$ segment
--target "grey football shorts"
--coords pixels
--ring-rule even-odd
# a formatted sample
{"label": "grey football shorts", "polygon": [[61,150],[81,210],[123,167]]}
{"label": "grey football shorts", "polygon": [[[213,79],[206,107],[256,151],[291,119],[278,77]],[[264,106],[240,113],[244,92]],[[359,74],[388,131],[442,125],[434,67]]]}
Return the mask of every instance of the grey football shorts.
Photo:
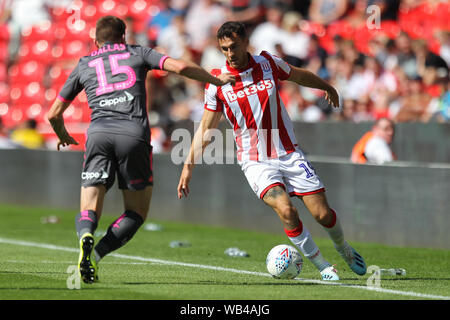
{"label": "grey football shorts", "polygon": [[116,174],[118,179],[118,185],[120,189],[137,190],[141,190],[150,185],[153,185],[152,162],[152,148],[150,144],[138,138],[132,136],[99,132],[89,134],[86,144],[82,175],[82,186],[85,187],[103,184],[107,190],[111,188],[114,183]]}

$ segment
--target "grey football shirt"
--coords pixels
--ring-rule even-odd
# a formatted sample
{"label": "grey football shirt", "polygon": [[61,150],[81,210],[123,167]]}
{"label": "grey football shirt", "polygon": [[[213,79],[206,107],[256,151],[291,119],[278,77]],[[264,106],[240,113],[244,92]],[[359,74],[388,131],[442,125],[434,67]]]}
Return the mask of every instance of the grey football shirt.
{"label": "grey football shirt", "polygon": [[101,132],[131,135],[150,142],[150,130],[147,115],[145,82],[147,71],[151,69],[162,69],[166,56],[150,48],[134,45],[128,45],[116,43],[107,43],[88,56],[82,57],[68,78],[59,94],[59,98],[64,101],[71,101],[84,89],[86,93],[89,106],[92,110],[91,122],[87,133]]}

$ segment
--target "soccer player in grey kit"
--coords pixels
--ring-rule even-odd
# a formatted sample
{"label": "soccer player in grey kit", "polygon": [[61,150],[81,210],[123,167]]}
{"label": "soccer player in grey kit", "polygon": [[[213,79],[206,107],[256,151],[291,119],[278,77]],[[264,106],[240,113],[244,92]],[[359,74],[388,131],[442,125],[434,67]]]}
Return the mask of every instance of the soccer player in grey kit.
{"label": "soccer player in grey kit", "polygon": [[[70,75],[48,113],[48,118],[59,139],[56,149],[78,142],[65,130],[63,114],[74,98],[84,89],[92,112],[90,125],[88,129],[84,163],[83,163],[80,211],[75,220],[76,229],[80,244],[80,254],[78,264],[80,276],[84,282],[91,283],[98,280],[97,262],[107,254],[119,248],[129,241],[143,223],[148,213],[152,192],[153,179],[152,172],[152,148],[150,142],[150,131],[146,108],[145,78],[148,70],[157,69],[168,71],[196,80],[213,84],[218,86],[235,81],[234,75],[226,74],[216,77],[192,62],[170,58],[150,48],[125,43],[125,23],[119,18],[112,16],[105,16],[97,21],[95,45],[99,48],[88,56],[82,57]],[[94,247],[94,239],[93,235],[101,216],[105,194],[114,182],[117,173],[119,188],[123,191],[124,213],[110,225],[105,236]]]}

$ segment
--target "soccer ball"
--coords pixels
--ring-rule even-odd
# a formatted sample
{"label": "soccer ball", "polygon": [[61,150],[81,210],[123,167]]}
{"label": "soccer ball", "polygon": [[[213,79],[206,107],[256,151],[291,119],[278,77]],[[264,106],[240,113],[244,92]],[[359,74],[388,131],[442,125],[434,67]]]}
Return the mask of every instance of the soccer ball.
{"label": "soccer ball", "polygon": [[275,278],[280,279],[292,279],[296,277],[300,273],[302,269],[303,261],[302,257],[295,247],[291,246],[282,244],[276,246],[271,249],[267,256],[266,260],[266,264],[268,272]]}

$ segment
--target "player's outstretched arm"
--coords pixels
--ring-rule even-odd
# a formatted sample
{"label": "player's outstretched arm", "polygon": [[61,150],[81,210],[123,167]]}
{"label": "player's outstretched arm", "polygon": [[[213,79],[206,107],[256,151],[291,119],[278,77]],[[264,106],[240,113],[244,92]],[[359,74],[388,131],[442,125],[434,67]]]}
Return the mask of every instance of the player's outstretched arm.
{"label": "player's outstretched arm", "polygon": [[230,83],[235,84],[235,76],[228,73],[221,74],[216,77],[212,75],[204,69],[191,61],[187,61],[179,59],[167,58],[164,62],[163,66],[163,70],[176,73],[183,76],[206,83],[210,83],[217,86],[221,86],[225,84]]}
{"label": "player's outstretched arm", "polygon": [[58,136],[59,140],[57,144],[57,150],[60,150],[61,146],[65,147],[71,144],[78,145],[78,142],[72,137],[68,133],[65,127],[64,123],[63,114],[70,104],[70,102],[65,102],[57,99],[53,104],[48,113],[47,117],[53,129],[57,136]]}
{"label": "player's outstretched arm", "polygon": [[325,98],[328,102],[330,104],[334,107],[339,107],[339,96],[335,88],[315,74],[305,69],[291,66],[291,72],[289,77],[287,80],[294,82],[300,85],[312,88],[323,90],[326,92]]}
{"label": "player's outstretched arm", "polygon": [[199,157],[203,154],[203,152],[206,147],[210,142],[211,138],[209,129],[213,129],[217,128],[222,114],[221,112],[216,112],[210,111],[205,109],[201,120],[200,125],[195,134],[190,148],[188,156],[185,161],[177,189],[178,195],[179,200],[184,196],[187,197],[189,192],[189,183],[191,179],[194,166]]}

